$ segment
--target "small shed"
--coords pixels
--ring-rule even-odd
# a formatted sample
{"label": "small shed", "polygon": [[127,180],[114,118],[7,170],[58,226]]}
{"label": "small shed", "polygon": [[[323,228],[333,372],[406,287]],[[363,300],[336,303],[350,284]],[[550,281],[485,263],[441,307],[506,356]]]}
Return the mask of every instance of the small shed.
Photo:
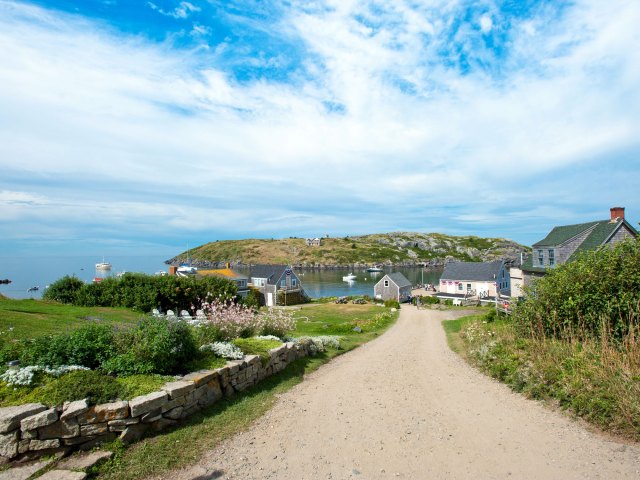
{"label": "small shed", "polygon": [[376,299],[387,300],[395,300],[399,302],[404,302],[410,299],[412,288],[411,282],[400,272],[393,273],[384,275],[374,287],[374,296]]}

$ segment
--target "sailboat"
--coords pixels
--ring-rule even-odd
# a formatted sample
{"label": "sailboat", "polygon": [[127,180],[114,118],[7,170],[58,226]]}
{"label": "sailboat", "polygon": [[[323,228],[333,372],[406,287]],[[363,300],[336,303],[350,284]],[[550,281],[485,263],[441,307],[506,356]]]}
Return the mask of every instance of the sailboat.
{"label": "sailboat", "polygon": [[191,262],[189,252],[189,248],[187,248],[187,262],[182,264],[177,268],[176,273],[179,276],[186,276],[195,275],[197,272],[197,268],[192,266],[191,267]]}

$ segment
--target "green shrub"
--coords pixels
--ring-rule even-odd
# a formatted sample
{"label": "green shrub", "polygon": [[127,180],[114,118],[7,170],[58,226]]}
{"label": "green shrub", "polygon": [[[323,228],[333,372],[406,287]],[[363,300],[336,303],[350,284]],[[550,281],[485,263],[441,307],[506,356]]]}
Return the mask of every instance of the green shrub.
{"label": "green shrub", "polygon": [[384,306],[388,308],[394,308],[399,309],[400,307],[400,305],[398,301],[391,299],[384,301]]}
{"label": "green shrub", "polygon": [[101,365],[107,372],[121,375],[142,374],[147,373],[170,374],[180,371],[186,363],[198,355],[198,351],[191,330],[185,322],[171,320],[164,318],[157,319],[148,317],[141,320],[132,329],[120,332],[116,335],[115,340],[117,354]]}
{"label": "green shrub", "polygon": [[245,355],[259,355],[264,363],[270,359],[269,350],[281,346],[282,342],[274,340],[265,340],[254,338],[240,338],[232,340],[232,343],[242,350]]}
{"label": "green shrub", "polygon": [[626,240],[611,247],[582,253],[578,258],[549,270],[545,276],[535,281],[531,288],[527,289],[527,300],[513,308],[513,317],[520,333],[526,335],[537,335],[561,338],[578,338],[606,336],[621,339],[629,333],[631,327],[638,324],[640,311],[640,243],[636,240]]}
{"label": "green shrub", "polygon": [[114,347],[113,343],[114,337],[113,327],[109,325],[89,324],[77,329],[68,334],[63,334],[38,337],[21,343],[19,358],[23,365],[37,365],[53,367],[63,365],[79,365],[94,369],[98,367],[114,353]]}
{"label": "green shrub", "polygon": [[492,308],[484,315],[484,320],[487,322],[492,322],[496,320],[497,316],[496,310]]}
{"label": "green shrub", "polygon": [[75,303],[77,294],[85,285],[81,280],[74,276],[65,276],[49,285],[49,286],[45,291],[43,295],[43,299],[57,301],[61,303],[71,304]]}

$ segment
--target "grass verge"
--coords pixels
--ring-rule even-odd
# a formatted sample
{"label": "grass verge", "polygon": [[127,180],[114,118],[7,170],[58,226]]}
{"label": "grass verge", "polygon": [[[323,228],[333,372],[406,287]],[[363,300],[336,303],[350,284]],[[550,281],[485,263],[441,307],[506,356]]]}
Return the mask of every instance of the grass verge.
{"label": "grass verge", "polygon": [[617,345],[595,340],[577,341],[523,338],[519,336],[510,320],[502,318],[489,323],[482,314],[443,322],[450,347],[487,374],[507,384],[514,390],[530,398],[548,401],[586,420],[601,429],[636,441],[640,441],[640,343],[629,339]]}

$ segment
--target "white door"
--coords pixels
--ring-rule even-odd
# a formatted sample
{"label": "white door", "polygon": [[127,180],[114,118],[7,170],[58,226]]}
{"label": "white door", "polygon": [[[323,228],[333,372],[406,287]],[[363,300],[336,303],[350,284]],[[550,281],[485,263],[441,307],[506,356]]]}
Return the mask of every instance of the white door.
{"label": "white door", "polygon": [[271,306],[270,307],[274,306],[273,295],[273,293],[269,293],[271,292],[267,293],[267,306]]}

